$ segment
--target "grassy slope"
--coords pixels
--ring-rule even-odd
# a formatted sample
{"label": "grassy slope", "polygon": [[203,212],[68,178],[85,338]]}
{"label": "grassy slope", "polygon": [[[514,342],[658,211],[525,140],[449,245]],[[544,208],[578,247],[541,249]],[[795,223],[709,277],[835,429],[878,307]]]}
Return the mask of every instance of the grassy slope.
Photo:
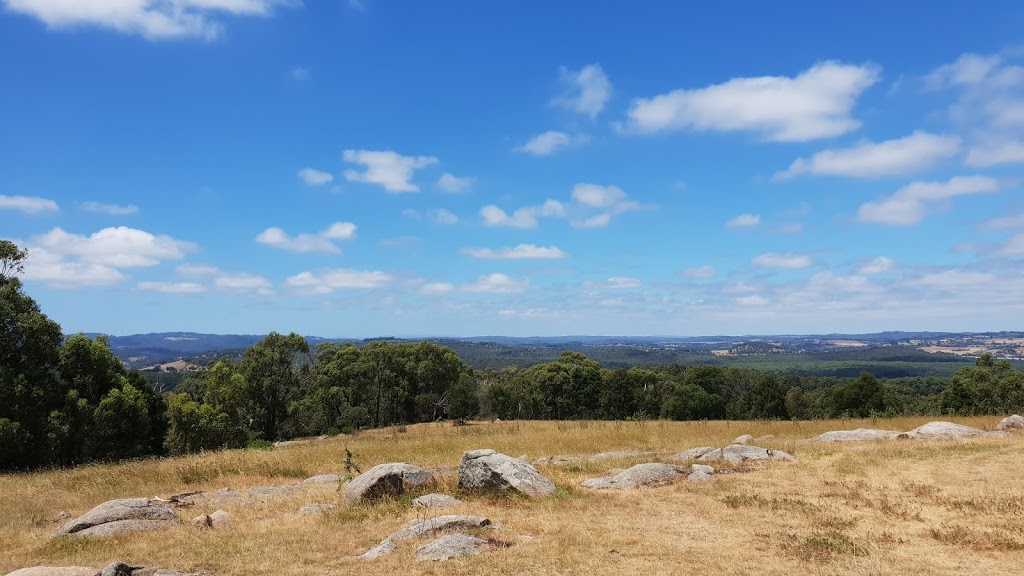
{"label": "grassy slope", "polygon": [[[0,477],[0,573],[35,564],[101,566],[113,560],[186,569],[207,568],[219,574],[435,574],[526,573],[544,574],[697,573],[758,574],[1017,574],[1024,563],[1024,458],[1024,437],[956,442],[893,442],[835,445],[801,444],[796,441],[827,430],[872,427],[906,430],[925,422],[925,418],[877,421],[616,423],[497,422],[456,428],[446,424],[411,425],[405,434],[389,429],[264,451],[239,451]],[[405,499],[319,517],[297,517],[294,513],[301,504],[337,501],[336,489],[324,485],[296,495],[220,505],[234,514],[239,528],[226,532],[199,531],[187,524],[169,531],[132,535],[105,541],[47,540],[58,525],[49,521],[60,510],[78,514],[109,498],[167,495],[188,491],[291,483],[316,473],[339,472],[346,444],[364,469],[381,462],[406,461],[425,466],[456,466],[463,450],[487,446],[511,455],[590,454],[607,450],[636,449],[667,455],[698,445],[723,445],[743,433],[776,436],[765,445],[795,452],[797,463],[761,465],[750,472],[724,475],[707,484],[687,484],[623,493],[597,493],[579,489],[579,483],[610,468],[651,460],[644,458],[540,469],[562,488],[556,497],[543,500],[469,497],[460,512],[484,515],[503,527],[492,536],[511,541],[524,534],[535,540],[473,558],[442,563],[415,563],[410,554],[419,542],[404,543],[396,554],[376,561],[354,563],[350,559],[417,516]],[[996,418],[969,418],[956,421],[988,429]],[[186,519],[218,507],[200,506],[180,511]],[[447,479],[441,488],[454,493],[454,479]]]}

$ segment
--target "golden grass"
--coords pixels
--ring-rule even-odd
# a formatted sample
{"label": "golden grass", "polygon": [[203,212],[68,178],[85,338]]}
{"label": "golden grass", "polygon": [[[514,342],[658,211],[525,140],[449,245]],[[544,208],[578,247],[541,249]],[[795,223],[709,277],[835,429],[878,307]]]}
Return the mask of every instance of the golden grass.
{"label": "golden grass", "polygon": [[[0,573],[31,565],[80,565],[101,567],[113,560],[230,575],[369,574],[675,574],[1020,574],[1024,559],[1024,437],[944,442],[891,441],[838,444],[805,444],[798,441],[828,430],[868,427],[908,430],[926,422],[926,418],[876,421],[768,422],[496,422],[454,427],[449,424],[427,424],[374,431],[281,447],[270,451],[236,451],[0,477]],[[336,487],[318,485],[290,495],[203,504],[179,511],[186,521],[180,528],[107,540],[48,539],[59,524],[51,521],[61,510],[77,515],[110,498],[167,496],[189,491],[291,484],[318,473],[341,473],[346,445],[364,470],[381,462],[406,461],[426,467],[456,467],[464,450],[487,447],[513,456],[584,455],[613,450],[650,451],[654,455],[539,469],[560,487],[554,497],[540,500],[465,495],[466,504],[453,512],[486,516],[502,528],[485,534],[502,542],[517,542],[521,535],[534,539],[472,557],[444,562],[415,562],[411,552],[426,540],[402,542],[397,553],[371,562],[351,560],[422,513],[409,508],[407,497],[384,503],[343,508],[324,516],[300,517],[294,514],[302,504],[339,501]],[[794,452],[798,462],[740,468],[709,483],[689,483],[622,493],[586,491],[579,483],[612,468],[658,459],[695,446],[724,445],[742,433],[775,436],[762,445]],[[187,520],[219,507],[234,514],[237,528],[229,531],[198,530]],[[990,430],[998,418],[967,418],[955,421]],[[456,493],[455,477],[441,479],[440,491]]]}

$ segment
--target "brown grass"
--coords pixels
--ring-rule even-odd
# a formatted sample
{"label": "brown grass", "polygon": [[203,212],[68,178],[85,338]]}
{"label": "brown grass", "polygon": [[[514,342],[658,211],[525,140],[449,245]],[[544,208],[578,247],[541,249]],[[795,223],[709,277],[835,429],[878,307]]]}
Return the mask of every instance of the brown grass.
{"label": "brown grass", "polygon": [[[392,428],[286,446],[269,451],[237,451],[0,477],[0,573],[30,565],[80,565],[101,567],[113,560],[185,570],[205,569],[220,575],[379,574],[692,574],[1018,574],[1024,562],[1024,437],[988,438],[957,442],[884,442],[806,445],[797,441],[828,430],[873,427],[907,430],[926,422],[921,418],[882,421],[774,422],[570,422],[495,422],[456,427],[444,423],[409,426],[404,434]],[[422,513],[411,509],[408,496],[373,505],[355,506],[317,517],[298,517],[295,510],[308,503],[339,501],[336,487],[320,485],[286,496],[199,505],[179,511],[186,521],[181,527],[157,533],[130,535],[104,541],[50,540],[59,511],[77,515],[106,500],[120,497],[167,496],[190,491],[292,484],[317,473],[343,473],[344,446],[353,451],[362,470],[381,462],[404,461],[427,467],[455,468],[464,450],[486,447],[514,456],[582,455],[614,450],[652,451],[659,455],[541,468],[559,487],[554,497],[541,500],[463,495],[467,504],[454,512],[484,515],[502,527],[480,535],[513,544],[523,535],[534,538],[471,558],[444,562],[415,562],[411,552],[426,540],[403,542],[394,555],[361,563],[351,559]],[[593,492],[579,488],[580,483],[609,469],[657,459],[699,445],[724,445],[743,433],[776,436],[763,444],[795,453],[798,462],[739,468],[708,483],[675,485],[624,493]],[[221,507],[235,515],[237,529],[222,532],[194,529],[187,520]],[[999,418],[957,419],[960,423],[989,429]],[[439,490],[456,494],[456,478],[445,476]]]}

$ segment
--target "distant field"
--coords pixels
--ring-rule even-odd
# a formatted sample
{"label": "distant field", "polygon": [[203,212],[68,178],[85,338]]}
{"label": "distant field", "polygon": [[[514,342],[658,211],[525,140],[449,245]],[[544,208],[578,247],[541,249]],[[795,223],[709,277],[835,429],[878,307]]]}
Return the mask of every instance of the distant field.
{"label": "distant field", "polygon": [[[828,430],[868,427],[907,430],[926,422],[925,418],[797,422],[498,422],[456,427],[443,423],[384,429],[261,451],[233,451],[0,477],[0,573],[35,564],[102,566],[113,560],[185,570],[206,569],[220,575],[395,574],[747,574],[791,576],[797,574],[929,575],[934,574],[1019,574],[1024,561],[1024,458],[1024,437],[990,438],[952,442],[891,441],[849,444],[807,444],[799,441]],[[285,496],[202,505],[180,511],[187,523],[168,531],[125,536],[105,541],[48,540],[59,524],[50,520],[62,510],[77,515],[112,497],[167,496],[189,491],[291,484],[318,473],[344,473],[341,465],[346,445],[364,470],[379,462],[404,461],[427,467],[456,467],[464,450],[487,447],[515,456],[575,455],[627,449],[656,452],[654,456],[539,469],[560,487],[554,497],[541,500],[464,496],[467,504],[453,512],[483,515],[502,527],[489,535],[510,543],[531,535],[530,541],[467,559],[431,564],[413,561],[410,551],[423,541],[404,543],[394,555],[361,563],[350,559],[418,516],[405,498],[381,504],[353,507],[320,517],[299,517],[294,512],[306,503],[338,501],[336,488],[320,486]],[[704,484],[686,483],[619,494],[582,490],[580,483],[609,469],[654,460],[695,446],[728,444],[736,435],[775,436],[761,444],[795,453],[797,462],[744,468]],[[223,532],[200,531],[186,521],[218,506],[236,515],[237,529]],[[992,429],[998,417],[955,419],[977,428]],[[456,493],[454,479],[441,481],[441,491]]]}

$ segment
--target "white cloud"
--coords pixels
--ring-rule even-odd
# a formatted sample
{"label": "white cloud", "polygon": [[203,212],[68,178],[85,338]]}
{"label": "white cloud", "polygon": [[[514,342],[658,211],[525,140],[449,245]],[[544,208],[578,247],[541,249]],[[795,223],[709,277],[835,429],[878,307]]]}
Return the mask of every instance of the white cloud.
{"label": "white cloud", "polygon": [[410,181],[415,171],[438,162],[437,157],[419,156],[403,156],[391,151],[344,150],[343,159],[347,162],[365,165],[366,169],[362,172],[350,169],[345,171],[344,175],[347,180],[380,185],[388,191],[393,193],[406,192],[419,192],[419,187]]}
{"label": "white cloud", "polygon": [[590,228],[607,226],[614,215],[643,208],[637,202],[629,200],[625,192],[615,185],[605,186],[586,183],[577,183],[571,193],[572,204],[568,205],[549,199],[543,205],[523,207],[517,210],[511,215],[495,205],[484,206],[480,212],[486,226],[496,227],[537,228],[539,217],[566,218],[574,228]]}
{"label": "white cloud", "polygon": [[1024,228],[1024,211],[1018,213],[991,219],[985,221],[980,224],[980,228],[987,230],[1001,230],[1019,228]]}
{"label": "white cloud", "polygon": [[429,212],[430,216],[434,222],[440,225],[452,225],[458,223],[459,219],[457,215],[445,209],[437,209]]}
{"label": "white cloud", "polygon": [[127,205],[107,204],[94,201],[88,201],[81,204],[82,209],[91,212],[102,213],[112,215],[128,215],[137,213],[139,209],[134,205]]}
{"label": "white cloud", "polygon": [[26,259],[23,277],[27,281],[35,281],[44,283],[51,287],[67,289],[90,286],[109,286],[120,282],[127,277],[115,268],[109,266],[79,262],[58,262],[34,261],[30,250],[30,256]]}
{"label": "white cloud", "polygon": [[575,228],[594,228],[605,227],[610,223],[612,215],[607,212],[584,218],[575,218],[570,221],[570,225]]}
{"label": "white cloud", "polygon": [[285,285],[300,292],[310,294],[327,294],[339,289],[359,289],[380,288],[393,282],[394,276],[381,271],[369,271],[350,269],[328,269],[316,271],[307,271],[287,278]]}
{"label": "white cloud", "polygon": [[463,248],[462,252],[475,258],[486,259],[559,259],[566,258],[568,255],[560,249],[555,246],[545,247],[541,247],[531,244],[520,244],[511,248],[507,247],[498,249],[467,247]]}
{"label": "white cloud", "polygon": [[223,273],[215,279],[213,283],[214,287],[220,290],[242,292],[247,292],[252,291],[264,296],[273,294],[272,285],[268,279],[258,275],[247,273]]}
{"label": "white cloud", "polygon": [[759,295],[750,295],[747,296],[736,298],[736,302],[741,305],[746,306],[763,306],[769,303],[767,299]]}
{"label": "white cloud", "polygon": [[943,291],[953,291],[971,289],[986,283],[992,282],[995,278],[991,273],[965,272],[959,270],[951,269],[935,273],[928,274],[908,282],[908,284]]}
{"label": "white cloud", "polygon": [[1017,164],[1024,163],[1024,141],[1017,139],[1004,140],[988,142],[972,147],[968,152],[965,164],[972,167],[983,168],[1004,164]]}
{"label": "white cloud", "polygon": [[986,56],[970,53],[961,55],[954,63],[941,66],[926,77],[926,84],[935,89],[953,86],[973,86],[981,83],[1001,64],[1001,57],[993,55]]}
{"label": "white cloud", "polygon": [[550,155],[559,150],[566,148],[585,144],[589,141],[589,137],[582,135],[571,135],[564,132],[551,130],[540,134],[532,138],[524,144],[516,147],[513,151],[531,154],[537,156],[545,156]]}
{"label": "white cloud", "polygon": [[640,287],[642,283],[639,279],[628,277],[612,277],[607,280],[609,289],[628,289]]}
{"label": "white cloud", "polygon": [[57,203],[52,200],[39,197],[21,196],[14,196],[0,195],[0,210],[14,210],[30,214],[59,211],[59,207]]}
{"label": "white cloud", "polygon": [[858,274],[865,275],[871,275],[880,274],[892,270],[895,264],[893,260],[887,257],[879,256],[864,264],[858,269]]}
{"label": "white cloud", "polygon": [[955,177],[946,182],[914,182],[900,189],[893,195],[863,204],[859,207],[857,217],[861,222],[871,222],[894,226],[910,226],[921,222],[932,204],[944,202],[960,195],[995,192],[1000,186],[995,179],[979,176]]}
{"label": "white cloud", "polygon": [[588,65],[577,71],[573,71],[563,68],[561,72],[562,81],[569,86],[573,94],[554,99],[551,104],[594,118],[601,112],[611,96],[612,88],[607,76],[598,64]]}
{"label": "white cloud", "polygon": [[805,254],[793,253],[770,253],[765,253],[753,258],[752,263],[760,267],[790,269],[800,269],[810,267],[813,263],[811,257]]}
{"label": "white cloud", "polygon": [[771,232],[775,234],[786,235],[799,233],[803,231],[803,224],[796,222],[788,222],[790,223],[785,223],[772,228]]}
{"label": "white cloud", "polygon": [[1006,239],[996,251],[996,254],[1004,256],[1012,256],[1024,254],[1024,233],[1018,233]]}
{"label": "white cloud", "polygon": [[182,276],[194,278],[208,278],[223,274],[219,268],[213,266],[197,264],[183,264],[176,267],[176,272]]}
{"label": "white cloud", "polygon": [[476,182],[476,178],[468,177],[458,177],[450,173],[446,172],[438,179],[437,186],[444,191],[450,193],[462,193],[470,190]]}
{"label": "white cloud", "polygon": [[196,246],[192,243],[178,240],[166,235],[157,236],[141,230],[121,226],[103,229],[89,236],[70,234],[58,227],[45,234],[34,238],[31,243],[58,255],[75,257],[84,262],[119,268],[144,267],[155,266],[163,260],[179,260],[184,258],[186,252],[194,250]]}
{"label": "white cloud", "polygon": [[703,265],[705,266],[687,268],[680,272],[680,275],[685,278],[692,279],[703,279],[715,277],[716,273],[715,268],[709,265]]}
{"label": "white cloud", "polygon": [[473,282],[461,285],[461,290],[465,292],[476,293],[507,294],[521,293],[525,290],[529,283],[528,279],[514,279],[504,274],[498,273],[494,273],[484,276],[482,276]]}
{"label": "white cloud", "polygon": [[427,283],[421,288],[421,292],[428,294],[447,294],[454,290],[454,286],[449,283]]}
{"label": "white cloud", "polygon": [[204,292],[208,289],[201,284],[184,282],[178,283],[162,282],[142,281],[137,283],[136,288],[142,291],[152,291],[164,293],[199,293]]}
{"label": "white cloud", "polygon": [[298,0],[175,0],[170,2],[147,0],[2,0],[8,10],[34,17],[54,29],[71,29],[79,27],[96,27],[112,29],[122,33],[140,35],[151,40],[192,37],[210,40],[220,36],[224,25],[215,17],[224,14],[238,16],[269,16],[276,5],[289,6],[299,4]]}
{"label": "white cloud", "polygon": [[761,218],[760,215],[751,214],[747,213],[743,213],[731,219],[725,223],[725,227],[736,228],[746,228],[758,226],[761,222]]}
{"label": "white cloud", "polygon": [[598,208],[606,208],[614,206],[624,201],[626,197],[626,193],[616,186],[603,186],[585,183],[575,184],[571,195],[573,199],[583,205]]}
{"label": "white cloud", "polygon": [[308,167],[300,170],[299,169],[298,176],[305,184],[312,186],[319,186],[330,182],[335,178],[331,174]]}
{"label": "white cloud", "polygon": [[793,77],[769,77],[735,78],[724,83],[698,89],[682,89],[650,98],[634,100],[628,112],[626,131],[644,133],[686,130],[709,131],[755,131],[768,141],[804,141],[837,136],[859,129],[861,123],[850,115],[859,94],[878,81],[879,71],[871,65],[857,66],[826,60]]}
{"label": "white cloud", "polygon": [[348,240],[356,238],[356,226],[349,222],[335,222],[325,230],[316,234],[300,234],[294,237],[289,236],[285,231],[280,228],[274,227],[268,228],[262,232],[255,238],[256,242],[284,250],[299,253],[342,253],[339,247],[332,240]]}
{"label": "white cloud", "polygon": [[952,136],[943,136],[917,131],[908,136],[876,143],[867,141],[848,148],[823,150],[806,159],[800,158],[794,160],[788,169],[775,175],[776,180],[803,174],[815,174],[863,178],[871,178],[904,175],[927,170],[957,155],[960,149],[960,139]]}
{"label": "white cloud", "polygon": [[536,228],[538,224],[538,217],[564,217],[565,209],[561,203],[549,199],[542,206],[524,207],[515,211],[511,216],[500,208],[494,205],[488,205],[481,208],[480,213],[486,227]]}

